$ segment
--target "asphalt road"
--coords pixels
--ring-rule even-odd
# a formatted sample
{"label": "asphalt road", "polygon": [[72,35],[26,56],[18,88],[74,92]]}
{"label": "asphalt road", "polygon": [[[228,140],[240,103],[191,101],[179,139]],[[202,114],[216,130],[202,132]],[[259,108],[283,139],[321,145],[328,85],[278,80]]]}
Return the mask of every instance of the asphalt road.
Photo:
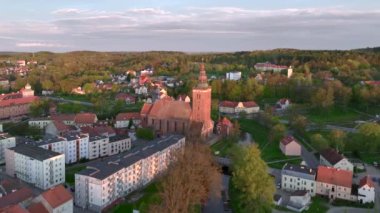
{"label": "asphalt road", "polygon": [[[223,206],[223,202],[221,197],[220,195],[218,196],[212,195],[207,203],[204,207],[202,211],[204,213],[215,213],[232,212],[230,211],[225,211]],[[231,176],[223,175],[222,176],[222,190],[225,190],[227,194],[228,192],[228,188],[230,177]]]}

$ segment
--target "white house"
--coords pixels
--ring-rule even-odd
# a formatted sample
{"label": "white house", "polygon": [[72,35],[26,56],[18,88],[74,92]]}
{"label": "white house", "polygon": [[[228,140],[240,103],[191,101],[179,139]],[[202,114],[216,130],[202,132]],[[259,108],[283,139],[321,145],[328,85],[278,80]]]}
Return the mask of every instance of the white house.
{"label": "white house", "polygon": [[311,196],[309,192],[305,190],[299,190],[292,192],[289,198],[289,202],[287,206],[287,208],[297,212],[301,212],[307,208],[310,205],[311,201]]}
{"label": "white house", "polygon": [[293,192],[299,190],[305,190],[309,192],[312,196],[314,196],[316,192],[316,184],[315,180],[316,176],[316,170],[314,169],[309,168],[305,166],[286,164],[285,164],[281,172],[281,187],[283,190]]}
{"label": "white house", "polygon": [[157,139],[146,144],[141,144],[132,151],[104,159],[93,164],[85,169],[75,174],[75,203],[77,206],[99,212],[116,200],[146,185],[159,175],[163,173],[167,168],[172,159],[170,157],[173,152],[182,149],[185,144],[185,137],[178,135],[171,135],[166,137]]}
{"label": "white house", "polygon": [[283,98],[284,99],[279,99],[281,100],[277,101],[276,106],[276,110],[284,110],[288,109],[291,105],[291,101],[289,99]]}
{"label": "white house", "polygon": [[40,129],[44,129],[49,124],[53,122],[52,119],[48,118],[33,118],[28,121],[28,125],[31,126],[36,127]]}
{"label": "white house", "polygon": [[[34,199],[32,205],[42,205],[45,210],[50,213],[73,213],[73,198],[70,192],[63,187],[63,185],[58,185],[46,191],[45,191]],[[39,212],[41,212],[42,208]]]}
{"label": "white house", "polygon": [[240,80],[242,75],[241,72],[227,72],[226,75],[226,79],[229,80],[233,80],[237,81]]}
{"label": "white house", "polygon": [[15,137],[13,137],[6,133],[0,133],[0,164],[1,164],[5,163],[5,150],[8,148],[15,147],[16,145],[16,141]]}
{"label": "white house", "polygon": [[338,153],[335,149],[326,149],[320,153],[320,164],[323,165],[336,168],[338,169],[347,170],[353,172],[353,168],[354,168],[353,164],[346,158],[342,155]]}
{"label": "white house", "polygon": [[259,112],[260,108],[259,107],[256,103],[252,101],[244,102],[237,102],[227,101],[223,101],[219,103],[219,111],[220,113],[229,114],[238,114],[242,112],[245,112],[246,114],[250,114]]}
{"label": "white house", "polygon": [[116,116],[115,127],[116,128],[128,128],[130,124],[130,121],[132,121],[133,127],[139,127],[141,124],[141,117],[139,112],[129,112],[125,113],[120,113]]}
{"label": "white house", "polygon": [[361,203],[374,203],[375,201],[375,185],[369,176],[364,176],[360,181],[358,191],[358,201]]}
{"label": "white house", "polygon": [[65,182],[65,155],[38,147],[29,145],[21,145],[12,148],[6,149],[5,155],[6,163],[6,173],[12,177],[16,177],[24,181],[32,184],[39,188],[44,189],[44,190],[63,183]]}
{"label": "white house", "polygon": [[280,148],[283,154],[287,156],[301,156],[301,146],[299,143],[293,136],[290,135],[285,137],[280,141]]}

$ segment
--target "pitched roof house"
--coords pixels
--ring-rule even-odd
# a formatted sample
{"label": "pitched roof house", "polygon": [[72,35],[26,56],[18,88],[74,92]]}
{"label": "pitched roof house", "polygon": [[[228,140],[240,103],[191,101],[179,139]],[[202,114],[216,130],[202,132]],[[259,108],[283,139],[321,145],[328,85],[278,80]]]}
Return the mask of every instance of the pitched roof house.
{"label": "pitched roof house", "polygon": [[232,130],[233,126],[232,122],[226,117],[221,118],[218,122],[216,127],[217,129],[217,133],[221,135],[226,136],[230,135]]}
{"label": "pitched roof house", "polygon": [[317,172],[317,176],[316,180],[317,184],[317,194],[328,196],[331,200],[337,198],[347,200],[357,200],[356,195],[353,195],[352,192],[353,174],[351,171],[343,170],[331,167],[319,166]]}
{"label": "pitched roof house", "polygon": [[258,112],[260,108],[259,107],[254,101],[242,102],[225,101],[221,101],[219,104],[219,112],[227,114],[237,114],[241,112],[244,112],[248,114],[256,113]]}
{"label": "pitched roof house", "polygon": [[320,154],[320,164],[323,165],[333,167],[339,169],[347,170],[349,171],[353,171],[353,164],[346,158],[342,155],[340,154],[334,149],[328,148],[330,149],[323,150]]}
{"label": "pitched roof house", "polygon": [[359,183],[358,194],[358,201],[361,203],[374,203],[375,201],[375,185],[369,176],[366,176],[362,178]]}
{"label": "pitched roof house", "polygon": [[77,115],[76,113],[75,119],[74,121],[76,125],[81,127],[82,126],[91,126],[95,124],[98,120],[96,114],[92,113],[78,113]]}
{"label": "pitched roof house", "polygon": [[64,185],[61,185],[54,187],[42,193],[42,194],[35,198],[34,202],[39,202],[47,209],[49,213],[56,212],[73,212],[73,198],[70,192],[66,190],[63,186]]}
{"label": "pitched roof house", "polygon": [[287,156],[300,156],[301,154],[301,146],[299,143],[293,136],[289,135],[285,137],[280,141],[280,146],[279,146],[283,154]]}

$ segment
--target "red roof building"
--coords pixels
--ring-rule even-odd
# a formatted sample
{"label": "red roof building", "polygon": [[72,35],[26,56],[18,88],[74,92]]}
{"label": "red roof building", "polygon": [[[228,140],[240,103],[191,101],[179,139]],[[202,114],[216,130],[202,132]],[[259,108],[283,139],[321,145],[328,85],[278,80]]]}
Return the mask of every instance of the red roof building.
{"label": "red roof building", "polygon": [[29,112],[29,108],[32,103],[37,100],[38,100],[38,96],[34,96],[34,92],[31,88],[29,84],[26,85],[26,86],[17,93],[4,94],[0,95],[0,119],[3,119],[15,117],[27,115]]}
{"label": "red roof building", "polygon": [[41,202],[37,202],[39,203],[34,203],[30,205],[27,209],[30,213],[49,213],[49,212]]}
{"label": "red roof building", "polygon": [[71,202],[73,198],[69,191],[68,191],[61,185],[54,187],[49,190],[46,191],[41,194],[44,199],[48,202],[50,206],[54,208],[58,207],[63,204],[71,200]]}
{"label": "red roof building", "polygon": [[15,191],[0,198],[0,209],[11,205],[18,205],[16,204],[27,202],[33,198],[33,193],[31,189],[27,188],[22,188],[20,189]]}
{"label": "red roof building", "polygon": [[373,181],[371,180],[370,176],[366,176],[362,178],[359,183],[359,187],[367,186],[373,188],[375,187],[375,185]]}
{"label": "red roof building", "polygon": [[226,114],[240,114],[238,113],[244,112],[248,114],[256,113],[259,112],[259,107],[254,101],[242,102],[225,101],[221,101],[219,104],[219,112]]}
{"label": "red roof building", "polygon": [[12,205],[2,208],[0,208],[0,212],[3,213],[33,213],[35,212],[31,212],[25,209],[18,204],[14,205]]}
{"label": "red roof building", "polygon": [[217,126],[217,133],[221,135],[226,136],[230,135],[232,130],[233,126],[232,122],[226,117],[224,117],[218,121]]}
{"label": "red roof building", "polygon": [[77,115],[76,113],[75,119],[74,121],[76,125],[81,127],[82,126],[91,126],[95,124],[98,120],[96,114],[92,113],[78,113]]}

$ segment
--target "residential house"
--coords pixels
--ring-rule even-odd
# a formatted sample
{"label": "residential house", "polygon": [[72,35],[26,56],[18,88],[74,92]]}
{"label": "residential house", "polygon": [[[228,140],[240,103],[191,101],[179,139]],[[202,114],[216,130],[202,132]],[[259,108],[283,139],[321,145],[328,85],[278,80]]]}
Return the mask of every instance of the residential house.
{"label": "residential house", "polygon": [[226,75],[226,79],[228,80],[232,80],[237,81],[241,79],[242,73],[240,72],[227,72]]}
{"label": "residential house", "polygon": [[353,168],[354,168],[353,164],[346,158],[342,155],[338,153],[335,149],[326,149],[320,153],[320,164],[323,165],[336,168],[338,169],[347,170],[353,172]]}
{"label": "residential house", "polygon": [[375,201],[375,185],[374,183],[369,176],[366,176],[362,178],[359,183],[358,194],[358,201],[361,203],[374,203]]}
{"label": "residential house", "polygon": [[96,114],[92,113],[80,113],[76,114],[74,122],[76,126],[80,127],[87,126],[93,126],[98,120]]}
{"label": "residential house", "polygon": [[38,196],[32,201],[36,204],[42,204],[45,209],[46,209],[48,213],[72,213],[73,211],[73,198],[70,192],[63,187],[63,185],[59,185],[49,189]]}
{"label": "residential house", "polygon": [[57,136],[61,136],[64,134],[71,132],[78,132],[78,130],[76,127],[64,124],[63,121],[57,120],[53,120],[52,122],[47,125],[45,129],[45,133],[46,135]]}
{"label": "residential house", "polygon": [[312,196],[314,196],[316,192],[316,184],[315,180],[316,176],[316,170],[305,166],[299,165],[285,164],[281,171],[281,188],[284,190],[293,192],[294,191],[301,190],[305,190],[309,192]]}
{"label": "residential house", "polygon": [[284,99],[279,99],[281,100],[277,101],[276,106],[276,110],[284,110],[288,109],[291,105],[291,103],[289,99],[283,98]]}
{"label": "residential house", "polygon": [[52,115],[51,118],[53,120],[60,121],[66,125],[74,125],[75,123],[75,119],[76,115],[74,114],[55,114],[57,115]]}
{"label": "residential house", "polygon": [[31,126],[36,127],[40,129],[44,129],[47,125],[53,122],[54,121],[50,118],[45,118],[41,117],[43,118],[33,118],[28,121],[28,125]]}
{"label": "residential house", "polygon": [[21,145],[12,148],[6,149],[5,155],[6,163],[6,173],[12,177],[16,177],[24,181],[32,184],[39,188],[44,189],[44,190],[63,183],[65,182],[65,155],[38,147],[29,145]]}
{"label": "residential house", "polygon": [[352,190],[352,186],[353,172],[351,171],[334,168],[333,167],[319,166],[317,172],[316,184],[317,194],[327,196],[328,198],[333,200],[337,198],[340,199],[352,201],[356,201],[357,197]]}
{"label": "residential house", "polygon": [[85,91],[81,88],[83,87],[75,87],[77,88],[73,88],[71,92],[71,93],[79,95],[85,95],[86,94]]}
{"label": "residential house", "polygon": [[[136,112],[129,112],[127,113],[120,113],[116,116],[115,127],[116,128],[127,128],[133,125],[133,127],[139,127],[141,124],[141,118],[140,113]],[[132,122],[131,124],[129,123]]]}
{"label": "residential house", "polygon": [[258,71],[272,71],[279,72],[283,70],[285,70],[289,67],[285,66],[284,66],[268,63],[270,62],[267,62],[263,63],[256,63],[254,66],[254,68]]}
{"label": "residential house", "polygon": [[217,129],[217,133],[223,136],[228,136],[232,133],[233,129],[233,125],[231,121],[226,117],[222,117],[218,122],[216,127]]}
{"label": "residential house", "polygon": [[299,143],[293,136],[289,135],[285,137],[280,141],[280,148],[283,154],[287,156],[301,156],[301,146]]}
{"label": "residential house", "polygon": [[125,101],[126,104],[128,105],[132,104],[136,104],[136,97],[133,95],[124,93],[121,93],[117,94],[115,98],[118,100]]}
{"label": "residential house", "polygon": [[239,102],[225,101],[221,101],[219,104],[219,111],[220,113],[229,114],[238,114],[242,112],[246,113],[247,114],[251,114],[259,112],[260,108],[259,107],[256,103],[252,101],[246,102]]}
{"label": "residential house", "polygon": [[287,204],[287,208],[297,212],[301,212],[306,209],[308,208],[308,207],[311,203],[311,196],[309,192],[305,190],[298,190],[293,192],[292,192],[289,198],[289,203]]}
{"label": "residential house", "polygon": [[30,188],[24,187],[20,187],[22,188],[16,188],[9,192],[10,193],[5,194],[0,197],[0,212],[3,212],[3,209],[10,206],[19,204],[24,205],[30,203],[33,198],[33,192]]}

